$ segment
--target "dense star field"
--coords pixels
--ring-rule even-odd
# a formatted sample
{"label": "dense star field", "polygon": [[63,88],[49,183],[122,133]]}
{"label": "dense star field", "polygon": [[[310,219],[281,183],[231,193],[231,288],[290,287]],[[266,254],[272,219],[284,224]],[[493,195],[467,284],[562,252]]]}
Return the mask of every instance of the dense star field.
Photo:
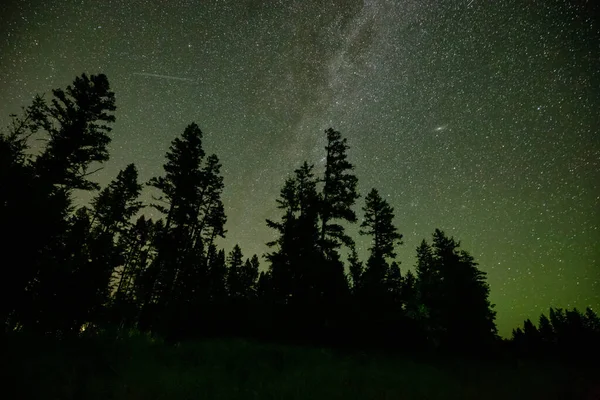
{"label": "dense star field", "polygon": [[[305,160],[320,166],[324,160],[325,128],[332,127],[347,136],[361,191],[360,207],[370,187],[376,187],[395,210],[397,225],[405,240],[397,252],[403,270],[413,267],[416,246],[437,227],[456,237],[487,272],[500,333],[505,336],[526,318],[535,319],[550,306],[600,309],[600,71],[600,30],[596,11],[578,1],[402,1],[398,0],[280,1],[130,1],[26,2],[10,0],[0,16],[0,122],[6,127],[8,115],[31,103],[34,94],[65,86],[82,73],[107,75],[118,99],[110,161],[96,178],[104,186],[129,162],[137,164],[142,182],[160,174],[168,144],[193,120],[203,129],[206,152],[215,152],[223,163],[227,237],[221,244],[229,250],[238,242],[246,255],[263,254],[274,235],[264,220],[278,217],[275,200],[286,177]],[[366,246],[354,225],[348,232],[362,245],[360,254],[366,258]]]}

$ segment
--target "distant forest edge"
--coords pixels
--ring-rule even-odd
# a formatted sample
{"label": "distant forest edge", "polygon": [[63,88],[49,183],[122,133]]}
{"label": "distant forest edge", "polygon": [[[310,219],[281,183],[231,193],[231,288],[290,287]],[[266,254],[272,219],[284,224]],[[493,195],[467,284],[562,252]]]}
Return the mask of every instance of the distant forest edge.
{"label": "distant forest edge", "polygon": [[[328,128],[324,173],[317,176],[312,165],[304,161],[285,182],[276,203],[281,219],[265,221],[275,234],[264,259],[268,267],[261,271],[257,254],[245,259],[239,245],[227,253],[215,245],[217,237],[224,237],[226,217],[221,197],[224,186],[218,156],[204,153],[201,129],[193,122],[169,146],[162,174],[145,183],[155,194],[151,205],[138,200],[143,188],[134,164],[130,164],[105,188],[89,180],[95,165],[108,161],[111,126],[115,121],[115,98],[105,75],[80,75],[65,89],[53,89],[51,101],[39,96],[18,116],[14,114],[7,132],[0,133],[0,226],[3,230],[2,251],[3,278],[0,282],[0,313],[4,334],[19,332],[66,337],[107,329],[148,331],[172,341],[206,337],[240,337],[346,347],[396,349],[402,351],[438,350],[480,354],[503,346],[521,354],[587,357],[600,349],[600,320],[593,311],[550,309],[549,317],[542,315],[537,326],[527,319],[508,342],[498,337],[485,273],[458,241],[439,230],[417,247],[415,272],[402,273],[394,252],[403,239],[393,222],[394,210],[375,188],[364,197],[364,220],[358,221],[354,208],[359,198],[353,164],[347,158],[348,143],[341,133]],[[346,224],[360,223],[360,233],[370,239],[368,260],[360,261],[353,240],[345,231]],[[73,200],[76,189],[96,193],[88,206],[75,207]],[[46,145],[38,154],[30,154],[29,139],[34,134],[43,135]],[[139,212],[149,205],[164,215],[158,220],[147,219]]]}

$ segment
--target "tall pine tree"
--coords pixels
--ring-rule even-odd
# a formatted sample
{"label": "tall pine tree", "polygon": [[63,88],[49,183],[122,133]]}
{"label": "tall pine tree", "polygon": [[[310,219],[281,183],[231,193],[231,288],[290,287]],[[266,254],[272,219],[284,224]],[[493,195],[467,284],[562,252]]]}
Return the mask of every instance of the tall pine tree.
{"label": "tall pine tree", "polygon": [[485,273],[477,268],[477,264],[469,253],[459,248],[460,244],[437,228],[433,235],[433,243],[431,247],[424,241],[418,249],[417,258],[418,285],[421,298],[427,312],[427,324],[431,341],[440,345],[464,351],[479,351],[484,346],[489,346],[496,339],[495,312],[489,300],[489,286],[485,281]]}
{"label": "tall pine tree", "polygon": [[364,219],[361,225],[360,235],[368,235],[372,237],[372,243],[369,248],[370,254],[363,277],[363,283],[367,289],[375,295],[386,291],[385,284],[385,280],[388,273],[388,268],[387,259],[396,257],[395,246],[401,244],[402,235],[398,233],[397,229],[393,223],[394,213],[393,209],[380,195],[376,189],[372,189],[365,199],[364,213]]}
{"label": "tall pine tree", "polygon": [[187,301],[185,293],[193,292],[195,296],[202,296],[199,287],[189,288],[188,279],[191,273],[204,275],[212,279],[210,263],[215,261],[215,256],[210,254],[215,238],[224,235],[225,214],[221,198],[223,183],[220,173],[220,164],[216,155],[211,155],[205,159],[205,153],[202,146],[202,133],[197,124],[193,123],[186,127],[181,137],[174,139],[166,155],[167,161],[163,167],[165,175],[151,179],[149,185],[161,191],[163,195],[155,197],[156,203],[152,205],[167,217],[157,244],[157,254],[151,269],[155,280],[149,301],[156,301],[168,316],[170,308],[177,308],[182,301]]}
{"label": "tall pine tree", "polygon": [[342,244],[351,245],[352,239],[345,232],[345,228],[336,221],[353,223],[357,221],[356,215],[352,208],[359,196],[357,189],[358,180],[353,171],[354,167],[347,159],[347,152],[349,148],[346,138],[342,138],[341,133],[330,128],[325,131],[327,137],[324,178],[322,178],[323,186],[320,205],[320,216],[321,220],[320,231],[320,243],[322,248],[327,256]]}

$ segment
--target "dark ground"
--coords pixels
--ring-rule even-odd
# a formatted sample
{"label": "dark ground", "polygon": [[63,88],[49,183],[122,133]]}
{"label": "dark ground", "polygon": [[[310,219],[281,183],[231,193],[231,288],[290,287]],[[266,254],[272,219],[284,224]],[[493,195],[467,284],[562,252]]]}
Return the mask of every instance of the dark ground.
{"label": "dark ground", "polygon": [[238,340],[214,340],[190,342],[172,345],[141,335],[134,335],[117,341],[107,336],[69,341],[31,339],[23,336],[4,338],[2,360],[5,382],[4,399],[252,399],[552,399],[600,399],[600,366],[588,367],[505,357],[492,361],[445,358],[416,359],[407,357],[341,353],[331,350],[267,344]]}

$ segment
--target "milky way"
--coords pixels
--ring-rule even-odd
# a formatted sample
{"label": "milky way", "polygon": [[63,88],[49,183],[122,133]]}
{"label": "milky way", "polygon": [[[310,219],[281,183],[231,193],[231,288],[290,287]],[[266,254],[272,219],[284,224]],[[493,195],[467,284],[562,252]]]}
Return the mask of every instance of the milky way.
{"label": "milky way", "polygon": [[[501,333],[506,334],[525,318],[535,318],[550,306],[600,309],[600,187],[600,94],[598,13],[584,2],[534,1],[272,1],[198,1],[66,2],[8,1],[0,18],[0,122],[6,126],[9,114],[30,102],[34,94],[67,85],[80,73],[106,73],[117,96],[117,115],[109,164],[96,177],[104,185],[129,162],[136,162],[143,180],[159,174],[169,143],[193,120],[204,130],[206,151],[217,153],[222,160],[226,187],[224,199],[228,217],[226,250],[238,242],[246,254],[263,253],[274,234],[265,225],[264,218],[277,218],[275,199],[286,176],[305,159],[322,169],[324,129],[334,127],[347,136],[363,196],[375,186],[396,210],[396,223],[406,239],[397,254],[405,270],[413,267],[415,246],[438,227],[459,239],[487,271]],[[358,239],[357,226],[349,230]]]}

